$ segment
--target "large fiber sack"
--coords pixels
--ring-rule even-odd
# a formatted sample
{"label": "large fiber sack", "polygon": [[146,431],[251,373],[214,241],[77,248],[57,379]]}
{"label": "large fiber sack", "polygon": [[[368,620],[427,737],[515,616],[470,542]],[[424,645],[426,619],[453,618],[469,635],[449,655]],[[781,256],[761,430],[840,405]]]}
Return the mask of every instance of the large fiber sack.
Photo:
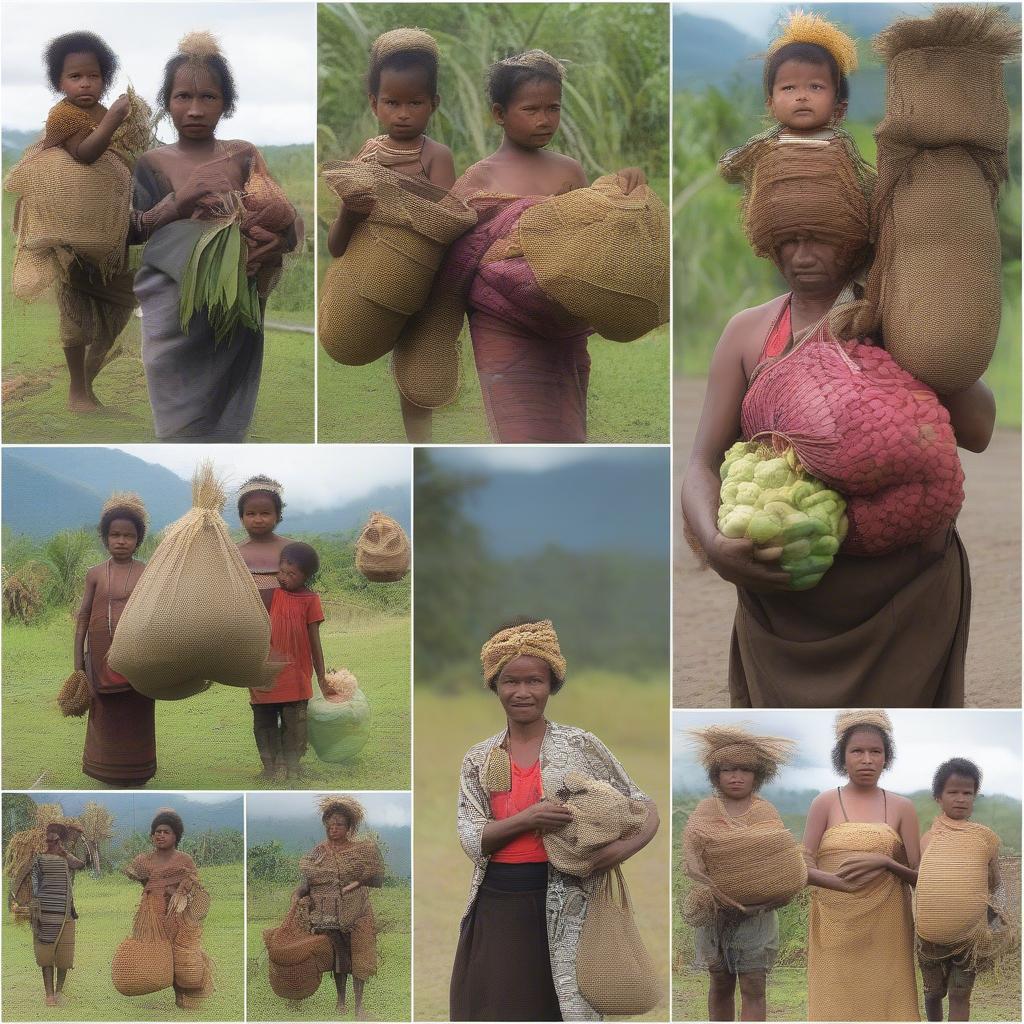
{"label": "large fiber sack", "polygon": [[267,663],[270,650],[270,619],[250,573],[244,563],[221,515],[226,493],[207,462],[202,464],[193,479],[193,509],[169,527],[127,603],[116,629],[107,662],[130,681],[135,690],[155,699],[176,699],[205,690],[208,680],[234,686],[259,688],[271,685],[281,666]]}
{"label": "large fiber sack", "polygon": [[355,196],[371,195],[375,201],[372,212],[353,232],[344,254],[332,262],[323,281],[319,308],[318,329],[320,342],[332,359],[346,365],[364,365],[392,350],[408,317],[423,307],[447,246],[476,222],[476,214],[464,203],[427,181],[402,175],[376,163],[347,161],[327,164],[322,172],[326,184],[343,202]]}
{"label": "large fiber sack", "polygon": [[598,178],[589,188],[577,189],[529,207],[519,219],[518,234],[523,253],[541,289],[570,314],[586,322],[607,339],[623,342],[633,341],[669,320],[669,218],[667,208],[646,184],[625,195],[616,174]]}
{"label": "large fiber sack", "polygon": [[902,369],[885,350],[859,341],[838,342],[825,323],[786,355],[763,366],[754,377],[742,403],[741,422],[744,439],[774,439],[778,445],[791,445],[805,469],[846,498],[849,529],[841,550],[849,554],[880,555],[920,541],[953,523],[963,501],[963,475],[948,414],[933,391]]}
{"label": "large fiber sack", "polygon": [[207,957],[199,946],[183,946],[175,943],[172,947],[173,963],[173,975],[175,985],[187,989],[196,989],[202,987],[207,961]]}
{"label": "large fiber sack", "polygon": [[268,963],[270,985],[275,994],[282,998],[298,1000],[313,995],[319,988],[322,976],[315,963],[310,959],[291,964],[280,964],[270,959]]}
{"label": "large fiber sack", "polygon": [[641,829],[650,811],[644,802],[628,798],[608,783],[586,777],[576,772],[565,775],[563,786],[556,796],[573,811],[573,821],[542,836],[549,860],[557,870],[569,875],[585,877],[593,872],[592,862],[598,851],[609,843],[633,835]]}
{"label": "large fiber sack", "polygon": [[605,875],[603,880],[588,899],[577,955],[576,978],[581,995],[598,1013],[635,1016],[653,1009],[661,1001],[662,989],[655,966],[642,941],[633,918],[628,891],[620,867]]}
{"label": "large fiber sack", "polygon": [[381,512],[373,512],[358,538],[356,546],[356,568],[367,579],[374,582],[398,582],[408,573],[411,560],[411,551],[408,538],[397,521]]}
{"label": "large fiber sack", "polygon": [[307,706],[307,733],[309,742],[320,760],[329,763],[339,763],[354,757],[365,747],[370,734],[371,710],[366,694],[357,687],[346,700],[341,701],[329,700],[319,693],[314,694]]}
{"label": "large fiber sack", "polygon": [[111,969],[113,985],[118,992],[126,996],[139,996],[153,993],[171,987],[174,981],[174,961],[171,943],[166,939],[155,939],[147,942],[130,936],[120,944],[113,957]]}

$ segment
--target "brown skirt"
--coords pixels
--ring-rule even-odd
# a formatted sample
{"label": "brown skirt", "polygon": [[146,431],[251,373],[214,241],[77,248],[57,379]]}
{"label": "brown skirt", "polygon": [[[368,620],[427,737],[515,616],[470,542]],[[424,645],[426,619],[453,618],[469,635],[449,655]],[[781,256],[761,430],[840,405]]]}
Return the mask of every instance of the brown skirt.
{"label": "brown skirt", "polygon": [[73,968],[74,964],[75,940],[75,929],[76,921],[70,917],[65,923],[56,942],[52,943],[43,943],[34,940],[34,952],[37,965],[41,967],[53,967],[59,970],[65,970]]}
{"label": "brown skirt", "polygon": [[805,592],[761,594],[739,589],[729,665],[730,703],[735,707],[963,707],[964,697],[964,669],[970,617],[971,591],[968,557],[954,528],[923,543],[877,558],[839,556],[817,587]]}
{"label": "brown skirt", "polygon": [[88,776],[111,786],[130,787],[143,785],[156,774],[155,701],[133,690],[111,694],[100,694],[93,690],[88,718],[82,770]]}
{"label": "brown skirt", "polygon": [[[450,1021],[562,1021],[562,1017],[551,973],[546,921],[546,864],[491,864],[472,907],[463,920],[450,985]],[[541,867],[544,872],[532,871],[542,880],[543,888],[516,889],[516,877]]]}

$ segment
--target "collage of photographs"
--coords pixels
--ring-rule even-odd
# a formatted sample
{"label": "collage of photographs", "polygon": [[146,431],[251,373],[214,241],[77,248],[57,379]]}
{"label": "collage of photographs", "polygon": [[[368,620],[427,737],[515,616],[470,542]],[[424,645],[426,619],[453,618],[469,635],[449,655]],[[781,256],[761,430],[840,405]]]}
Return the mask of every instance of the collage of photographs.
{"label": "collage of photographs", "polygon": [[579,2],[228,0],[1,0],[2,174],[0,802],[0,1018],[4,1021],[1021,1021],[1022,794],[1022,7],[1020,2]]}

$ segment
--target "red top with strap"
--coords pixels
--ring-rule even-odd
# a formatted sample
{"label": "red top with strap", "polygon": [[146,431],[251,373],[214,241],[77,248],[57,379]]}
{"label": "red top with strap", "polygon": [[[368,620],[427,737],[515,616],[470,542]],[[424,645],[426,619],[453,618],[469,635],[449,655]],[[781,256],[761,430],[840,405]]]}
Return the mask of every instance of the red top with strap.
{"label": "red top with strap", "polygon": [[[504,820],[528,808],[543,799],[543,792],[539,758],[529,769],[523,769],[511,760],[511,790],[506,793],[491,793],[491,811],[495,820]],[[536,830],[519,834],[506,845],[492,855],[491,860],[500,863],[529,863],[546,862],[548,858],[540,835]]]}
{"label": "red top with strap", "polygon": [[791,295],[786,300],[781,312],[769,332],[760,356],[759,362],[763,362],[767,359],[776,357],[783,354],[792,336],[791,311]]}

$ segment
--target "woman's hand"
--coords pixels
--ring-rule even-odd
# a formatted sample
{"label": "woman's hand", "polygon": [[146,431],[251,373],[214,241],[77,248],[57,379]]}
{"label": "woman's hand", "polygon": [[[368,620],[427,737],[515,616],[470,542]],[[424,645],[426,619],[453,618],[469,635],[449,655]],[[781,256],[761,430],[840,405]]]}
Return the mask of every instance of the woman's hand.
{"label": "woman's hand", "polygon": [[834,871],[835,876],[852,884],[855,890],[861,888],[889,868],[892,863],[891,858],[880,854],[863,854],[848,858]]}
{"label": "woman's hand", "polygon": [[646,184],[647,180],[645,175],[642,169],[638,167],[629,167],[618,171],[616,175],[624,194],[629,194],[637,188]]}
{"label": "woman's hand", "polygon": [[376,204],[376,200],[372,191],[367,190],[363,192],[354,192],[344,199],[342,205],[342,211],[363,220],[372,213]]}
{"label": "woman's hand", "polygon": [[592,874],[608,871],[621,864],[635,852],[631,843],[623,839],[619,839],[611,842],[600,848],[592,862],[591,870]]}
{"label": "woman's hand", "polygon": [[777,910],[787,905],[788,900],[775,900],[764,903],[744,905],[741,909],[744,916],[751,917]]}
{"label": "woman's hand", "polygon": [[755,548],[753,542],[746,538],[733,539],[716,532],[711,542],[705,549],[709,564],[723,579],[739,587],[757,592],[768,592],[787,591],[790,586],[790,576],[775,562],[761,562],[754,558]]}
{"label": "woman's hand", "polygon": [[225,171],[223,161],[198,167],[190,176],[184,185],[175,192],[175,203],[179,219],[189,219],[206,195],[215,197],[236,190],[236,183]]}
{"label": "woman's hand", "polygon": [[540,832],[547,832],[554,831],[570,823],[573,818],[572,812],[567,806],[544,799],[521,812],[517,816],[526,827],[524,831],[534,830]]}

